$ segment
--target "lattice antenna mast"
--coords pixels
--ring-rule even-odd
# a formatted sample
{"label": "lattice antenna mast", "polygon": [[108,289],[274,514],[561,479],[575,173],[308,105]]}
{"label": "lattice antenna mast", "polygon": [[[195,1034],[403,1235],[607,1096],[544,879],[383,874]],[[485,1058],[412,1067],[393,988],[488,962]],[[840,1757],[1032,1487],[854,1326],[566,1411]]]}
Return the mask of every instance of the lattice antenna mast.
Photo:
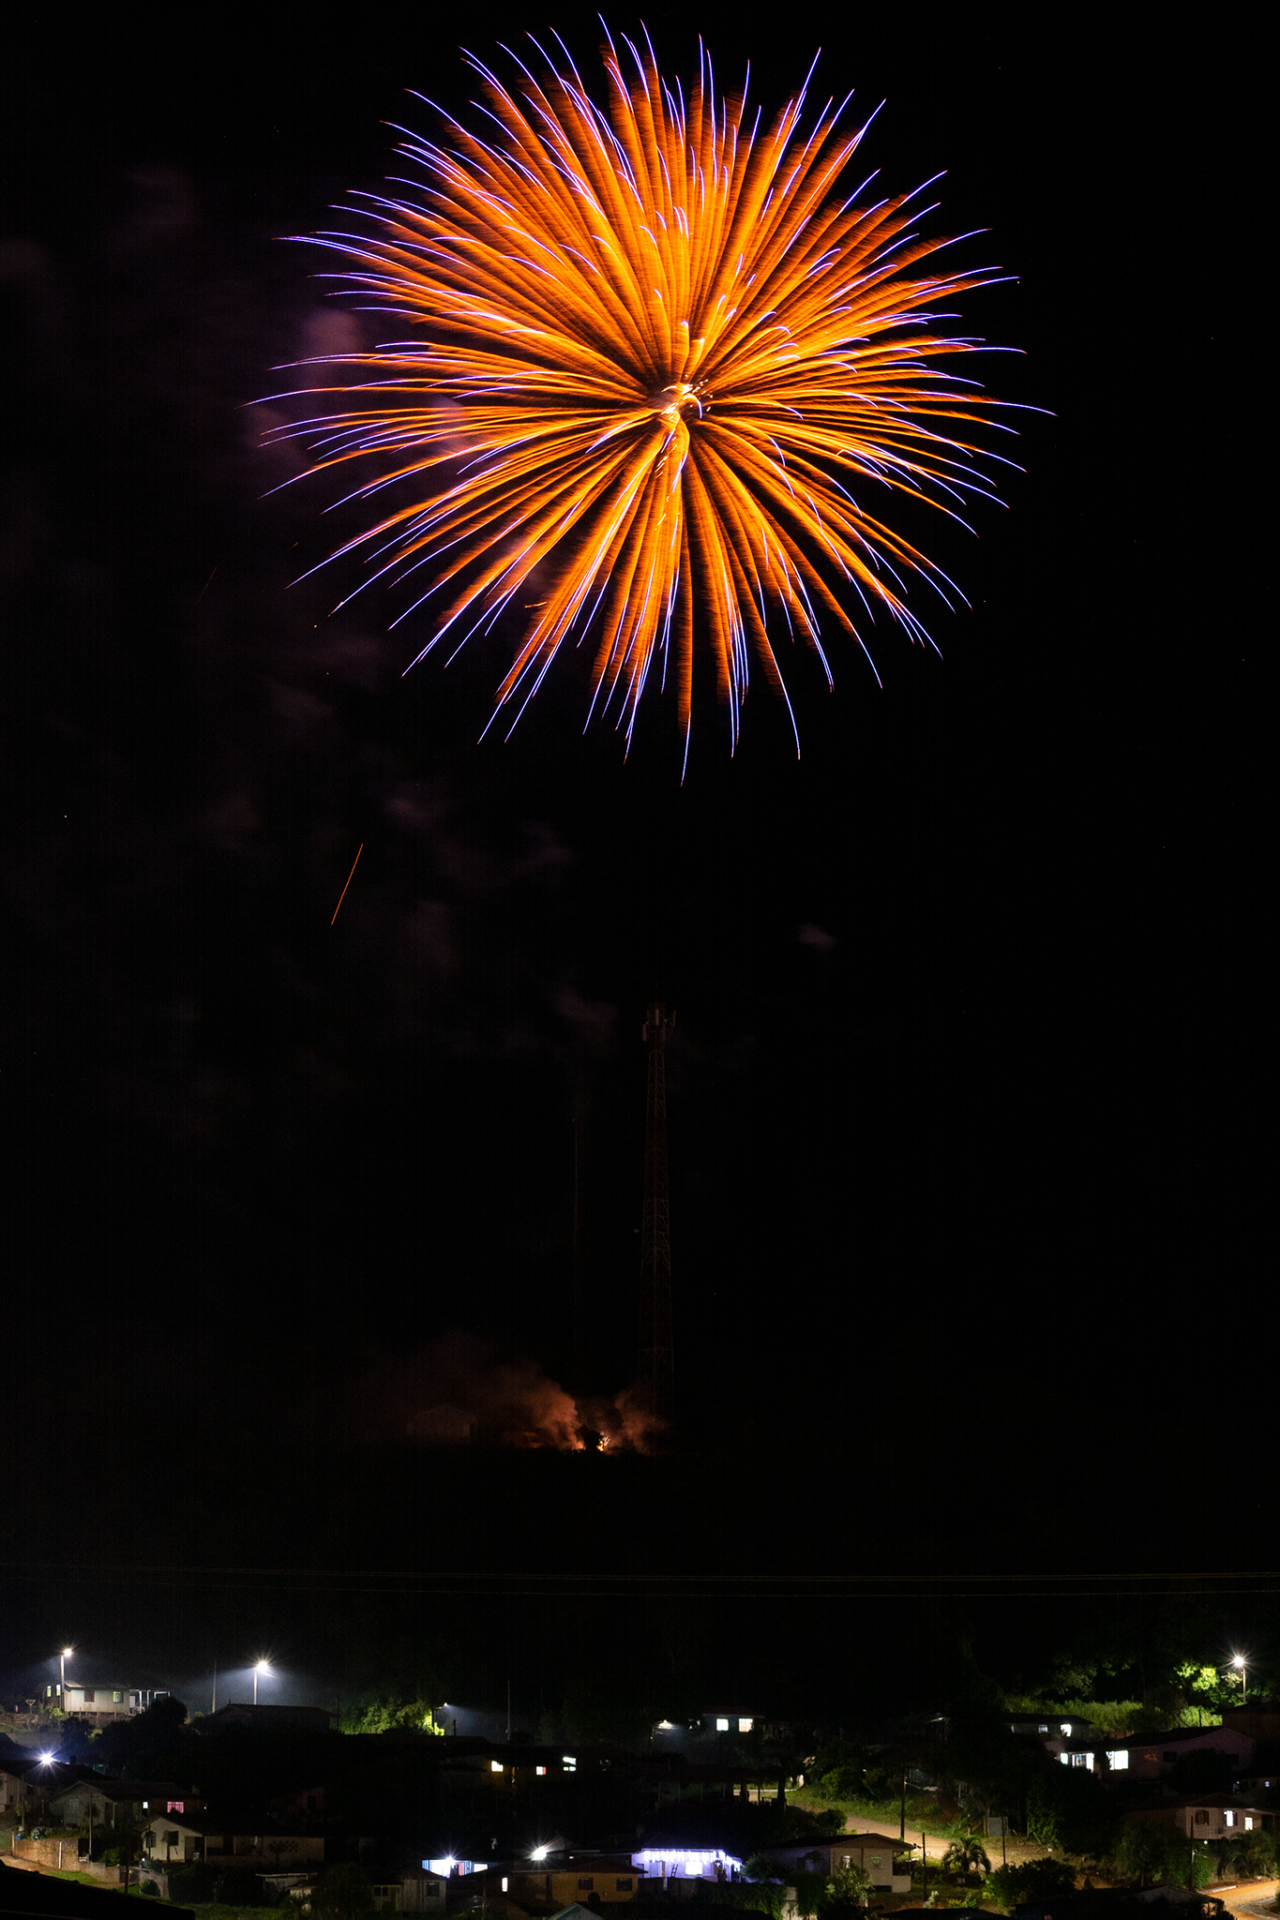
{"label": "lattice antenna mast", "polygon": [[639,1345],[639,1384],[650,1411],[669,1423],[674,1417],[674,1370],[665,1069],[665,1048],[675,1018],[660,1002],[649,1006],[642,1032],[648,1055],[644,1187],[641,1245]]}

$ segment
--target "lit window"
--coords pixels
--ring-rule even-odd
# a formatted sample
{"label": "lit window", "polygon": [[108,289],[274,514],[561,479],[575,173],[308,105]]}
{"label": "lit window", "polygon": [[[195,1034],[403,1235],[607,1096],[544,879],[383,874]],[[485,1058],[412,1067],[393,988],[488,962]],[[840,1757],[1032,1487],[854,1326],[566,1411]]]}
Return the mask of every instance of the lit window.
{"label": "lit window", "polygon": [[1059,1753],[1059,1760],[1062,1765],[1069,1765],[1071,1762],[1071,1756],[1065,1752]]}
{"label": "lit window", "polygon": [[1252,1830],[1254,1825],[1253,1816],[1246,1815],[1244,1818],[1244,1824],[1245,1830]]}
{"label": "lit window", "polygon": [[729,1720],[726,1718],[717,1718],[716,1723],[716,1731],[729,1731]]}
{"label": "lit window", "polygon": [[536,1775],[541,1776],[545,1776],[547,1771],[546,1765],[538,1765],[535,1769]]}
{"label": "lit window", "polygon": [[114,1690],[112,1695],[113,1701],[117,1703],[121,1702],[122,1695],[120,1690]]}
{"label": "lit window", "polygon": [[1235,1815],[1232,1809],[1227,1809],[1223,1811],[1223,1821],[1225,1826],[1229,1828],[1235,1825]]}
{"label": "lit window", "polygon": [[1041,1734],[1047,1734],[1049,1729],[1047,1724],[1043,1723],[1038,1725],[1038,1732]]}
{"label": "lit window", "polygon": [[501,1881],[501,1889],[505,1894],[509,1889],[509,1878],[504,1876]]}
{"label": "lit window", "polygon": [[503,1773],[503,1763],[496,1761],[490,1761],[490,1768],[492,1773]]}
{"label": "lit window", "polygon": [[1127,1749],[1113,1750],[1110,1756],[1112,1771],[1126,1770],[1129,1768],[1129,1753]]}
{"label": "lit window", "polygon": [[741,1733],[748,1733],[752,1730],[753,1722],[751,1718],[739,1718],[738,1723],[738,1731]]}
{"label": "lit window", "polygon": [[576,1771],[576,1758],[573,1756],[562,1756],[562,1765],[566,1771]]}
{"label": "lit window", "polygon": [[1060,1728],[1061,1734],[1065,1737],[1069,1738],[1072,1736],[1073,1728],[1071,1723],[1061,1723]]}

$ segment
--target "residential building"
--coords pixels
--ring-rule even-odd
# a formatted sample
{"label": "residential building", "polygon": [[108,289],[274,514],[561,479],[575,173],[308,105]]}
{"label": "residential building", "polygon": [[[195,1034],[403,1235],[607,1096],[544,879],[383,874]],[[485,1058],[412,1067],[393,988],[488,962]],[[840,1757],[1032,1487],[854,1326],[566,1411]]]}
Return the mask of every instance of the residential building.
{"label": "residential building", "polygon": [[1127,1773],[1133,1779],[1155,1779],[1169,1772],[1178,1760],[1195,1751],[1215,1749],[1227,1755],[1238,1775],[1248,1770],[1256,1743],[1250,1736],[1226,1725],[1214,1728],[1195,1729],[1179,1728],[1151,1736],[1121,1740],[1093,1739],[1086,1737],[1050,1737],[1046,1744],[1063,1764],[1101,1772]]}
{"label": "residential building", "polygon": [[1200,1795],[1165,1800],[1147,1807],[1130,1809],[1124,1816],[1126,1822],[1151,1823],[1173,1828],[1192,1840],[1219,1840],[1251,1832],[1273,1832],[1278,1816],[1270,1810],[1260,1809],[1233,1797]]}
{"label": "residential building", "polygon": [[375,1907],[380,1910],[444,1917],[447,1909],[448,1877],[423,1866],[419,1869],[406,1869],[393,1881],[372,1885]]}
{"label": "residential building", "polygon": [[231,1703],[199,1719],[197,1726],[202,1735],[215,1734],[232,1725],[263,1727],[290,1726],[325,1732],[333,1727],[334,1715],[327,1709],[313,1706],[241,1703]]}
{"label": "residential building", "polygon": [[869,1873],[874,1889],[909,1893],[911,1886],[910,1872],[895,1872],[895,1857],[910,1853],[914,1845],[893,1840],[880,1833],[868,1832],[814,1837],[761,1850],[764,1856],[791,1870],[820,1872],[832,1877],[844,1869],[859,1868]]}
{"label": "residential building", "polygon": [[152,1815],[144,1836],[148,1855],[160,1864],[201,1862],[279,1872],[324,1861],[323,1836],[267,1831],[237,1831],[227,1823],[202,1814],[181,1814],[166,1811]]}
{"label": "residential building", "polygon": [[499,1885],[495,1889],[529,1911],[552,1913],[576,1902],[585,1905],[593,1893],[605,1904],[628,1903],[645,1884],[644,1875],[635,1868],[631,1857],[575,1852],[545,1862],[493,1871]]}
{"label": "residential building", "polygon": [[203,1807],[203,1800],[193,1789],[172,1783],[147,1782],[88,1774],[49,1794],[49,1812],[59,1824],[71,1826],[137,1826],[145,1823],[158,1811],[169,1813],[195,1813]]}

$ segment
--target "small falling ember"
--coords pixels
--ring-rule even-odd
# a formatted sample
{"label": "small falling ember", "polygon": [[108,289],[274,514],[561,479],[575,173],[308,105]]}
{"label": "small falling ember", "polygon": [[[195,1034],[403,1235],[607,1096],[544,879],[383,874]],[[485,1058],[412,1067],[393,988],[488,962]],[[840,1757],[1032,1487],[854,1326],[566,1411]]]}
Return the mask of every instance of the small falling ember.
{"label": "small falling ember", "polygon": [[356,866],[363,851],[364,842],[361,842],[331,919],[331,927],[335,922],[354,874]]}

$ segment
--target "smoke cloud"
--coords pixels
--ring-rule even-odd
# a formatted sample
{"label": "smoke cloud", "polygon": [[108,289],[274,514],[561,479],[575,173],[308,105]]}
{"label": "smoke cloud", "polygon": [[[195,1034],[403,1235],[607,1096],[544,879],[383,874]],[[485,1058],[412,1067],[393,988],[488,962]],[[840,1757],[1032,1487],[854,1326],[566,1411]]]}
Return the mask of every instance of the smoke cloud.
{"label": "smoke cloud", "polygon": [[527,1355],[501,1357],[490,1343],[473,1334],[455,1329],[432,1342],[412,1359],[370,1378],[364,1387],[367,1404],[380,1410],[376,1427],[423,1446],[493,1446],[580,1451],[590,1449],[652,1451],[663,1436],[664,1425],[648,1412],[635,1386],[613,1397],[585,1396],[575,1399]]}

